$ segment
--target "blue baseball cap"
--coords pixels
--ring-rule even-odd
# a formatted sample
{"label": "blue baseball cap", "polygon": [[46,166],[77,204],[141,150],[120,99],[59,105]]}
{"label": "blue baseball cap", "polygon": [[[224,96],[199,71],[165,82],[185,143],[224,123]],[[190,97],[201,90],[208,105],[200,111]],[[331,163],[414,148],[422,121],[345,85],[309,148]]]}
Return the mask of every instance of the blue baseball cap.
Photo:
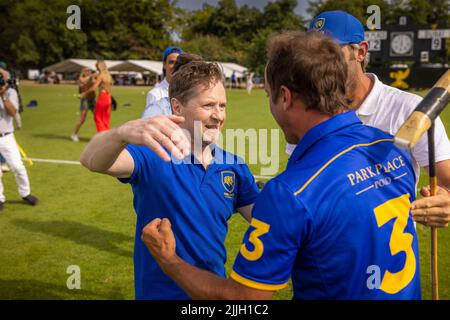
{"label": "blue baseball cap", "polygon": [[180,48],[176,46],[170,46],[166,48],[163,53],[163,62],[166,61],[168,55],[173,54],[171,53],[176,53],[180,54],[183,53],[183,50]]}
{"label": "blue baseball cap", "polygon": [[353,16],[343,11],[327,11],[320,14],[312,20],[308,29],[309,30],[313,30],[322,31],[326,35],[330,36],[336,40],[337,40],[340,45],[359,43],[364,40],[364,28],[360,21]]}

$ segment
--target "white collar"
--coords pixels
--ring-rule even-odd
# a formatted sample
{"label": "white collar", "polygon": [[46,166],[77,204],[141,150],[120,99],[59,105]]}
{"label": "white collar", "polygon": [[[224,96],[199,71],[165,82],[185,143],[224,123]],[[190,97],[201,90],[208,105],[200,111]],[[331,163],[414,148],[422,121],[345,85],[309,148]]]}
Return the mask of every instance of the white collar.
{"label": "white collar", "polygon": [[160,82],[160,86],[164,88],[168,88],[169,86],[169,84],[166,78],[164,78],[163,81]]}
{"label": "white collar", "polygon": [[360,106],[355,112],[359,115],[368,116],[373,114],[374,113],[377,106],[377,103],[378,97],[381,91],[382,86],[382,82],[378,79],[376,75],[372,73],[366,73],[365,75],[372,79],[373,81],[374,82],[369,94],[366,97]]}
{"label": "white collar", "polygon": [[158,82],[155,86],[155,88],[162,88],[160,89],[168,90],[169,86],[169,84],[166,78],[165,77],[162,81]]}

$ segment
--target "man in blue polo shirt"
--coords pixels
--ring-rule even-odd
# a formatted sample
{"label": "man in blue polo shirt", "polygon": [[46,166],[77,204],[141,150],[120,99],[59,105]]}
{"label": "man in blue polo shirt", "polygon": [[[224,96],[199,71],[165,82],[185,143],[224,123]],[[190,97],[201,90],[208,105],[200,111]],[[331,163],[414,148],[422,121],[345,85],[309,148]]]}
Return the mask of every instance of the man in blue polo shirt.
{"label": "man in blue polo shirt", "polygon": [[[135,277],[135,293],[137,299],[188,299],[188,295],[174,282],[165,275],[151,256],[140,238],[144,226],[157,217],[166,217],[177,223],[174,231],[178,244],[178,254],[190,263],[225,278],[226,250],[224,244],[227,232],[227,221],[234,212],[239,212],[250,222],[251,209],[258,193],[258,189],[248,168],[242,159],[226,152],[215,145],[225,120],[226,110],[226,98],[222,73],[218,64],[195,60],[185,65],[171,77],[169,93],[174,115],[135,120],[107,132],[97,134],[88,145],[81,156],[81,163],[92,171],[109,174],[132,186],[137,217],[134,257]],[[180,128],[185,130],[184,134],[179,132]]]}
{"label": "man in blue polo shirt", "polygon": [[[394,135],[423,98],[418,95],[383,84],[376,75],[365,71],[368,61],[368,43],[365,39],[364,25],[355,17],[345,11],[325,11],[316,16],[310,23],[309,30],[315,30],[331,37],[338,42],[344,54],[348,66],[347,97],[351,99],[352,108],[363,123],[380,129]],[[415,200],[412,204],[413,219],[417,222],[428,226],[439,227],[447,227],[450,221],[450,174],[450,142],[447,136],[444,125],[439,117],[435,122],[435,142],[436,174],[439,186],[435,196],[430,196],[429,186],[421,188],[420,192],[424,198]],[[410,150],[416,178],[419,179],[421,167],[428,172],[428,146],[427,135],[423,135],[414,148]],[[287,145],[287,151],[289,155],[293,152],[295,145]]]}
{"label": "man in blue polo shirt", "polygon": [[266,68],[266,90],[269,96],[271,112],[283,131],[288,142],[297,144],[284,172],[268,182],[255,203],[250,227],[246,233],[229,279],[218,278],[183,261],[175,252],[176,242],[168,219],[156,219],[146,226],[142,236],[150,252],[154,255],[164,272],[174,279],[192,298],[207,299],[270,299],[273,293],[286,285],[291,276],[295,299],[421,299],[417,237],[410,211],[411,203],[414,199],[415,177],[409,154],[394,146],[392,136],[378,129],[363,125],[354,112],[348,112],[345,90],[347,67],[341,50],[334,41],[316,32],[290,32],[273,37],[268,49],[269,59]]}

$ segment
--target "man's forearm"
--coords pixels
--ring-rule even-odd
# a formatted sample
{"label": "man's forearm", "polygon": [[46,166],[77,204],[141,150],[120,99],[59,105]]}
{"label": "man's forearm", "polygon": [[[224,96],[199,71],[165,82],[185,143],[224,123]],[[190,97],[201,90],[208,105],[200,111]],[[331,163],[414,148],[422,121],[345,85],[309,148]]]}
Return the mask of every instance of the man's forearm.
{"label": "man's forearm", "polygon": [[179,286],[183,288],[192,299],[204,300],[240,299],[239,292],[230,279],[224,279],[210,272],[198,268],[187,263],[178,257],[173,262],[160,265],[165,273],[175,281]]}
{"label": "man's forearm", "polygon": [[110,130],[99,133],[94,136],[81,155],[80,160],[82,165],[95,172],[105,173],[114,163],[127,144],[121,140],[117,127]]}
{"label": "man's forearm", "polygon": [[146,225],[142,231],[141,239],[147,247],[165,274],[172,278],[192,299],[234,299],[243,299],[262,300],[271,299],[274,291],[267,291],[258,287],[244,285],[230,278],[226,279],[220,277],[210,272],[198,268],[185,262],[183,259],[176,254],[176,242],[169,219],[165,218],[156,218]]}
{"label": "man's forearm", "polygon": [[1,98],[5,107],[5,108],[7,112],[10,116],[14,117],[17,111],[13,104],[6,95],[3,95]]}

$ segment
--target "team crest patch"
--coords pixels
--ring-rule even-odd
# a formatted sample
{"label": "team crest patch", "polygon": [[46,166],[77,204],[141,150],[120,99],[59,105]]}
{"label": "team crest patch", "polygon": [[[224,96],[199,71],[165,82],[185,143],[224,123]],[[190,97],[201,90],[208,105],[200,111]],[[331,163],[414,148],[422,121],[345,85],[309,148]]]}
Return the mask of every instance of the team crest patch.
{"label": "team crest patch", "polygon": [[222,171],[221,174],[221,181],[224,188],[226,192],[223,194],[227,197],[233,198],[234,196],[235,182],[236,181],[235,177],[235,173],[232,171]]}
{"label": "team crest patch", "polygon": [[313,28],[316,30],[322,30],[323,26],[324,28],[325,22],[325,18],[319,18],[319,19],[315,21]]}

